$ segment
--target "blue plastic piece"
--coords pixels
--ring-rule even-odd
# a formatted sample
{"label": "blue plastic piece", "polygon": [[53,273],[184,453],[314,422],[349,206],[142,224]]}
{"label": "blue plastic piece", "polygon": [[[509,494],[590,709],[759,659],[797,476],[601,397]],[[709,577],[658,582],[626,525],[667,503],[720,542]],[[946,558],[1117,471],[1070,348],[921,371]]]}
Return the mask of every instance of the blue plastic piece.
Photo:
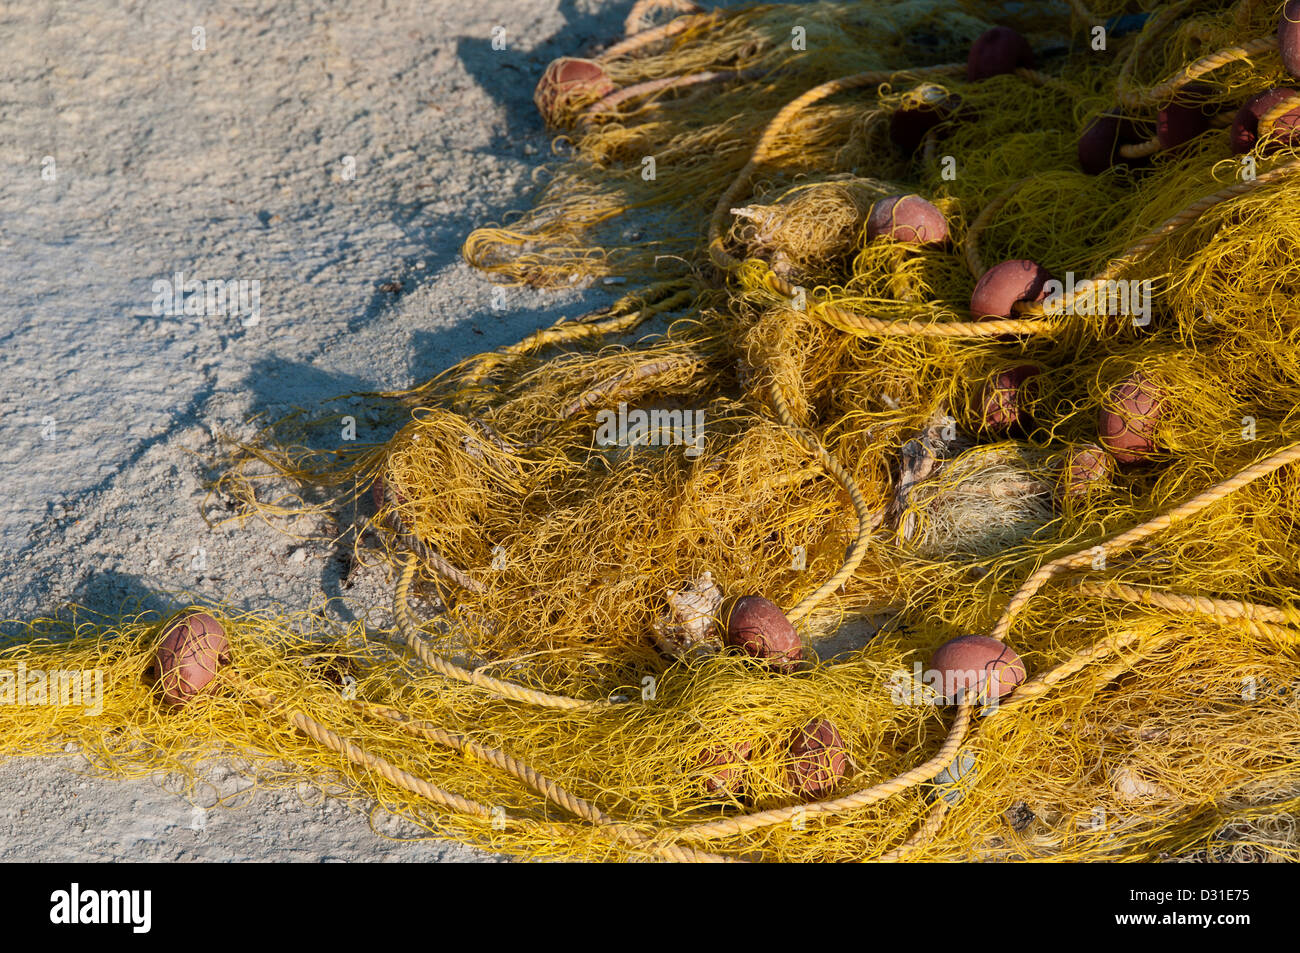
{"label": "blue plastic piece", "polygon": [[1105,22],[1104,27],[1108,36],[1122,36],[1126,34],[1140,31],[1145,25],[1150,15],[1149,13],[1144,13],[1125,14],[1113,17]]}

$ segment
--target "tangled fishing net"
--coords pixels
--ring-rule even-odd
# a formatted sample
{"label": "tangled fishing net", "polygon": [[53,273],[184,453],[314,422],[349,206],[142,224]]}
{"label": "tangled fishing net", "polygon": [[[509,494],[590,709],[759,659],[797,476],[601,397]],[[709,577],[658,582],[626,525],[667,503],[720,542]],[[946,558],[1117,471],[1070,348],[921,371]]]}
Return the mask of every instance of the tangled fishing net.
{"label": "tangled fishing net", "polygon": [[1299,477],[1300,155],[1300,3],[1233,2],[1017,4],[885,0],[703,11],[688,3],[637,4],[630,36],[594,57],[552,63],[536,95],[561,152],[530,212],[469,236],[464,254],[496,281],[550,287],[618,275],[635,289],[613,306],[464,362],[411,392],[377,396],[395,431],[384,445],[339,450],[328,418],[283,420],[232,450],[214,489],[280,526],[310,512],[348,513],[358,559],[389,568],[396,592],[390,628],[195,605],[171,618],[68,615],[33,623],[2,660],[34,670],[103,670],[103,715],[88,719],[69,706],[1,707],[0,753],[59,753],[70,740],[98,768],[123,778],[163,772],[198,799],[207,758],[234,758],[263,783],[310,782],[442,836],[530,857],[703,860],[1300,860]]}

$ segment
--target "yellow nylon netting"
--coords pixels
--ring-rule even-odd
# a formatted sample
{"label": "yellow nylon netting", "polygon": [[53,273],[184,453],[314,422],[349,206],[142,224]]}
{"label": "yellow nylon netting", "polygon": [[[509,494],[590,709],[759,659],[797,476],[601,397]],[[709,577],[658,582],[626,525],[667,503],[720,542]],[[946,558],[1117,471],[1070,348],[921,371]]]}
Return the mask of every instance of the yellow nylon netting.
{"label": "yellow nylon netting", "polygon": [[[33,623],[0,661],[34,670],[103,670],[103,715],[86,719],[73,706],[0,706],[0,754],[61,753],[70,740],[101,770],[123,778],[160,772],[201,801],[205,759],[230,756],[264,784],[303,782],[409,819],[430,833],[531,857],[781,860],[968,859],[1300,859],[1300,639],[1297,452],[1300,387],[1300,191],[1281,121],[1243,157],[1229,151],[1227,125],[1243,100],[1291,81],[1273,43],[1280,3],[1036,5],[1018,14],[994,4],[902,0],[692,13],[599,61],[622,99],[595,92],[563,98],[564,150],[533,209],[508,226],[475,231],[464,253],[496,280],[551,286],[617,273],[639,288],[610,309],[547,329],[509,349],[469,359],[410,393],[375,396],[397,431],[385,445],[339,450],[329,420],[287,419],[231,452],[215,489],[275,524],[310,511],[359,510],[357,556],[391,567],[398,595],[393,629],[333,625],[318,613],[235,612],[209,606],[229,635],[231,659],[211,688],[181,708],[162,707],[148,671],[165,620],[65,614]],[[727,598],[759,593],[787,611],[805,646],[806,665],[786,674],[734,651],[673,653],[661,637],[670,600],[708,574]],[[1134,316],[1018,305],[997,325],[969,312],[975,278],[1005,259],[1034,259],[1050,273],[1145,283],[1149,308]],[[1187,142],[1092,176],[1081,171],[1075,147],[1092,120],[1118,107],[1138,125],[1129,149],[1156,134],[1156,112],[1187,83],[1187,66],[1254,42],[1198,73],[1206,128]],[[991,633],[1019,653],[1029,679],[994,707],[942,705],[923,678],[934,650],[956,636]],[[1150,451],[1083,496],[1061,494],[1063,460],[1098,441],[1099,411],[1136,378],[1157,398]],[[867,238],[866,218],[880,198],[920,194],[945,217],[950,237],[940,248]],[[996,24],[1015,27],[1039,53],[1034,68],[968,81],[963,64],[972,40]],[[822,719],[842,738],[841,778],[801,791],[792,738]],[[1017,426],[990,425],[987,398],[1000,372],[1027,365],[1037,371],[1019,395]],[[945,119],[910,153],[890,138],[896,112],[940,100]],[[673,428],[671,439],[629,446],[601,439],[602,427],[642,412]],[[1108,26],[1107,50],[1093,50],[1091,28],[1126,13]]]}

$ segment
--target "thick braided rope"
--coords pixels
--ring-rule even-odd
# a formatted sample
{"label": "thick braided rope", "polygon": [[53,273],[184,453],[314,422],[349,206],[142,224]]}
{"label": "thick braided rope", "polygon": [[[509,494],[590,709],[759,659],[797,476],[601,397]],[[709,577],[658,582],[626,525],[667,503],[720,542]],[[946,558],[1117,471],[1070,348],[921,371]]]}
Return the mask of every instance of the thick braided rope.
{"label": "thick braided rope", "polygon": [[[481,594],[487,592],[487,586],[453,564],[423,540],[408,530],[399,517],[393,514],[383,525],[394,534],[407,549],[415,554],[444,579],[469,591]],[[391,512],[395,502],[393,491],[387,480],[383,482],[383,506]]]}
{"label": "thick braided rope", "polygon": [[1185,613],[1210,615],[1223,620],[1238,620],[1250,622],[1266,622],[1281,625],[1300,626],[1300,607],[1294,606],[1273,607],[1248,602],[1166,592],[1145,586],[1135,586],[1115,581],[1097,583],[1082,581],[1076,585],[1080,592],[1098,598],[1116,598]]}
{"label": "thick braided rope", "polygon": [[408,646],[423,664],[444,676],[470,684],[503,698],[537,706],[569,710],[613,708],[620,704],[609,700],[587,701],[545,693],[466,669],[436,654],[425,644],[409,605],[409,591],[418,570],[418,558],[413,554],[408,559],[395,587],[394,606],[394,618]]}
{"label": "thick braided rope", "polygon": [[732,81],[750,81],[762,77],[768,71],[756,69],[752,70],[734,70],[706,71],[675,76],[662,77],[641,82],[612,92],[588,106],[582,113],[585,122],[616,110],[621,104],[633,99],[650,96],[656,93],[690,88],[695,86]]}
{"label": "thick braided rope", "polygon": [[1218,51],[1190,64],[1169,80],[1146,90],[1123,89],[1125,74],[1121,73],[1121,87],[1118,91],[1119,102],[1127,108],[1136,109],[1161,104],[1171,98],[1178,89],[1226,65],[1277,50],[1276,36],[1267,36],[1243,44]]}
{"label": "thick braided rope", "polygon": [[1285,176],[1300,167],[1300,160],[1293,160],[1277,166],[1249,180],[1235,183],[1219,191],[1203,197],[1157,226],[1131,246],[1098,276],[1099,280],[1111,277],[1125,264],[1151,248],[1170,233],[1191,223],[1213,207]]}
{"label": "thick braided rope", "polygon": [[649,28],[646,24],[652,14],[661,9],[675,11],[681,14],[697,14],[703,12],[701,7],[689,0],[636,0],[624,21],[624,34],[630,36],[640,33]]}
{"label": "thick braided rope", "polygon": [[1119,147],[1118,154],[1124,159],[1139,159],[1148,157],[1162,150],[1162,145],[1158,136],[1156,136],[1143,142],[1134,144],[1126,144]]}
{"label": "thick braided rope", "polygon": [[804,618],[854,574],[864,557],[873,531],[881,520],[881,515],[872,513],[854,479],[833,454],[795,421],[779,385],[774,381],[768,391],[779,420],[806,449],[817,457],[820,463],[847,493],[854,509],[858,524],[856,537],[840,569],[813,591],[805,596],[785,614],[793,624]]}
{"label": "thick braided rope", "polygon": [[680,16],[660,26],[638,32],[613,45],[594,58],[597,62],[630,56],[655,43],[675,36],[695,26],[702,26],[714,22],[720,22],[721,18],[716,11]]}
{"label": "thick braided rope", "polygon": [[[382,758],[367,751],[357,743],[332,731],[301,712],[294,710],[283,713],[287,721],[319,744],[346,757],[351,762],[374,772],[396,785],[456,812],[486,819],[494,817],[493,810],[487,806],[448,791],[399,768]],[[274,694],[254,686],[238,675],[228,670],[221,675],[268,712],[283,711],[284,706]]]}
{"label": "thick braided rope", "polygon": [[[399,768],[298,711],[290,711],[285,716],[289,723],[321,745],[343,755],[355,764],[375,772],[392,783],[458,813],[519,824],[523,821],[470,799],[457,795]],[[593,820],[588,815],[604,818],[604,822],[592,821],[602,827],[609,826],[609,820],[595,808],[570,795],[557,785],[521,762],[493,749],[486,748],[429,726],[438,735],[434,740],[468,753],[515,775],[551,800],[584,819]],[[668,843],[660,843],[625,825],[612,825],[610,832],[669,860],[693,862],[728,862],[727,858]],[[225,676],[258,704],[270,711],[283,707],[275,695],[254,686],[233,673]],[[387,708],[384,718],[397,722],[389,713],[401,714]]]}
{"label": "thick braided rope", "polygon": [[501,750],[480,745],[461,735],[449,732],[427,721],[416,719],[394,708],[359,699],[352,702],[353,707],[367,715],[397,725],[403,730],[494,766],[512,775],[568,812],[593,824],[604,825],[612,823],[611,819],[589,802],[570,793],[546,776]]}
{"label": "thick braided rope", "polygon": [[[1277,166],[1251,180],[1239,182],[1197,200],[1150,231],[1109,263],[1107,267],[1087,282],[1076,283],[1074,295],[1082,294],[1090,285],[1110,280],[1170,234],[1192,223],[1211,208],[1288,175],[1300,166],[1300,160],[1293,160]],[[1046,308],[1044,302],[1021,302],[1016,305],[1016,312],[1023,315],[1043,313]],[[1062,298],[1054,307],[1068,309],[1073,300],[1073,295]]]}
{"label": "thick braided rope", "polygon": [[[1109,263],[1107,267],[1088,281],[1076,283],[1073,295],[1064,298],[1055,306],[1063,310],[1068,309],[1074,297],[1083,293],[1091,285],[1112,279],[1135,260],[1170,234],[1192,223],[1211,208],[1285,176],[1300,166],[1300,160],[1292,160],[1246,181],[1235,183],[1195,201],[1148,232]],[[1025,177],[993,199],[981,212],[968,231],[965,250],[968,268],[975,278],[983,275],[983,263],[978,254],[978,240],[996,213],[1031,177]],[[1046,305],[1042,302],[1017,302],[1015,310],[1021,317],[1045,313]],[[1037,326],[1050,323],[1039,321],[978,322],[975,326],[988,325]],[[1032,330],[1022,331],[1010,330],[1005,333],[1036,333]],[[928,327],[959,327],[953,323]]]}
{"label": "thick braided rope", "polygon": [[944,818],[951,805],[947,799],[939,798],[921,826],[901,845],[875,859],[878,863],[894,863],[903,861],[912,852],[930,841],[941,827]]}
{"label": "thick braided rope", "polygon": [[1080,593],[1094,598],[1116,600],[1151,606],[1173,612],[1210,616],[1221,621],[1238,621],[1258,632],[1291,641],[1300,640],[1300,635],[1289,627],[1300,627],[1300,606],[1286,606],[1277,608],[1239,601],[1165,592],[1144,586],[1134,586],[1114,581],[1098,583],[1080,581],[1076,585]]}
{"label": "thick braided rope", "polygon": [[840,330],[866,336],[972,338],[1000,337],[1004,335],[1028,335],[1049,333],[1058,327],[1057,323],[1044,319],[997,319],[973,322],[928,322],[911,319],[875,319],[839,307],[823,304],[817,304],[810,308],[810,312]]}
{"label": "thick braided rope", "polygon": [[966,734],[972,714],[972,704],[967,702],[959,706],[952,728],[940,749],[933,758],[895,777],[850,795],[830,800],[797,805],[696,824],[676,829],[674,835],[684,840],[699,841],[739,835],[755,830],[788,822],[798,817],[844,814],[887,799],[903,791],[932,779],[951,764]]}
{"label": "thick braided rope", "polygon": [[[392,527],[399,540],[443,578],[469,591],[482,594],[488,590],[486,585],[458,568],[420,538],[400,527],[400,521],[395,519],[389,522],[396,525]],[[389,492],[385,485],[385,497]]]}
{"label": "thick braided rope", "polygon": [[1042,566],[1026,580],[1014,595],[989,636],[1004,642],[1014,617],[1042,586],[1060,571],[1090,564],[1098,547],[1106,551],[1120,551],[1135,543],[1164,530],[1178,521],[1194,515],[1253,481],[1270,474],[1300,458],[1300,444],[1295,444],[1244,469],[1230,478],[1206,490],[1168,512],[1129,529],[1098,545],[1091,546],[1084,550],[1062,556]]}
{"label": "thick braided rope", "polygon": [[670,843],[661,843],[630,826],[615,821],[590,802],[573,794],[526,763],[500,750],[475,743],[461,735],[449,732],[423,720],[413,718],[397,709],[371,702],[358,700],[352,703],[355,708],[365,714],[396,725],[409,733],[425,738],[494,766],[516,778],[568,812],[598,827],[604,828],[617,840],[623,840],[670,860],[682,862],[739,862],[732,859]]}
{"label": "thick braided rope", "polygon": [[[877,319],[826,302],[816,302],[809,305],[807,312],[844,332],[865,336],[971,338],[999,337],[1005,335],[1023,335],[1048,333],[1058,327],[1055,322],[1045,319],[993,319],[981,321],[925,321],[913,319]],[[781,294],[793,297],[797,289],[769,271],[767,286]]]}
{"label": "thick braided rope", "polygon": [[1123,633],[1110,636],[1079,649],[1069,657],[1048,671],[1016,687],[1014,694],[1010,698],[987,710],[990,717],[1014,710],[1032,700],[1045,694],[1061,681],[1088,666],[1118,653],[1143,638],[1142,630],[1130,630]]}
{"label": "thick braided rope", "polygon": [[1145,55],[1147,47],[1179,16],[1190,0],[1183,1],[1164,8],[1150,17],[1139,34],[1135,39],[1128,55],[1122,63],[1116,84],[1117,98],[1121,104],[1135,109],[1140,107],[1140,93],[1130,87],[1133,72],[1138,61]]}
{"label": "thick braided rope", "polygon": [[1292,92],[1281,99],[1260,117],[1258,124],[1258,134],[1262,138],[1271,132],[1276,122],[1283,116],[1300,106],[1300,96]]}

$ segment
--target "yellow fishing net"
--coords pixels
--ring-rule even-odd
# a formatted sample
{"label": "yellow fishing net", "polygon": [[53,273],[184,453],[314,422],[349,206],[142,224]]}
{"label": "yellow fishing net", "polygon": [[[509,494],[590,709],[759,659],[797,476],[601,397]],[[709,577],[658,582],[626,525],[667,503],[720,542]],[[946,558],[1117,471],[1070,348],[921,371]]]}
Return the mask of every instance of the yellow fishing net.
{"label": "yellow fishing net", "polygon": [[[691,12],[619,43],[546,102],[562,153],[530,212],[469,236],[465,256],[497,280],[552,286],[618,274],[635,289],[613,306],[464,362],[411,392],[376,396],[395,433],[382,445],[340,451],[330,417],[294,416],[231,450],[214,490],[291,532],[307,512],[352,513],[357,558],[390,567],[396,595],[391,627],[337,626],[320,613],[238,612],[207,606],[229,637],[229,657],[210,686],[180,707],[161,703],[151,667],[169,620],[147,615],[115,620],[70,611],[34,623],[0,657],[7,669],[103,672],[103,714],[91,719],[72,706],[0,706],[0,754],[60,753],[70,741],[99,769],[124,778],[161,772],[200,801],[209,758],[233,758],[263,784],[302,782],[410,820],[431,834],[530,857],[699,860],[1300,860],[1300,540],[1297,536],[1300,374],[1300,188],[1285,96],[1241,153],[1228,147],[1237,110],[1252,96],[1288,84],[1286,13],[1271,1],[1001,5],[898,0]],[[937,648],[972,633],[1005,643],[1028,674],[1007,696],[950,703],[929,679]],[[721,643],[736,597],[771,599],[797,628],[805,659],[791,672]],[[971,303],[977,280],[1005,260],[1031,260],[1067,290],[1045,300],[1029,289],[988,320]],[[947,228],[941,244],[881,238],[874,210],[902,193],[925,198]],[[968,79],[967,52],[994,26],[1016,29],[1036,55],[983,79]],[[1082,171],[1079,143],[1114,113],[1128,122],[1104,144],[1100,174]],[[1167,107],[1191,101],[1187,141],[1169,143]],[[1080,459],[1110,461],[1104,470],[1075,485]]]}

